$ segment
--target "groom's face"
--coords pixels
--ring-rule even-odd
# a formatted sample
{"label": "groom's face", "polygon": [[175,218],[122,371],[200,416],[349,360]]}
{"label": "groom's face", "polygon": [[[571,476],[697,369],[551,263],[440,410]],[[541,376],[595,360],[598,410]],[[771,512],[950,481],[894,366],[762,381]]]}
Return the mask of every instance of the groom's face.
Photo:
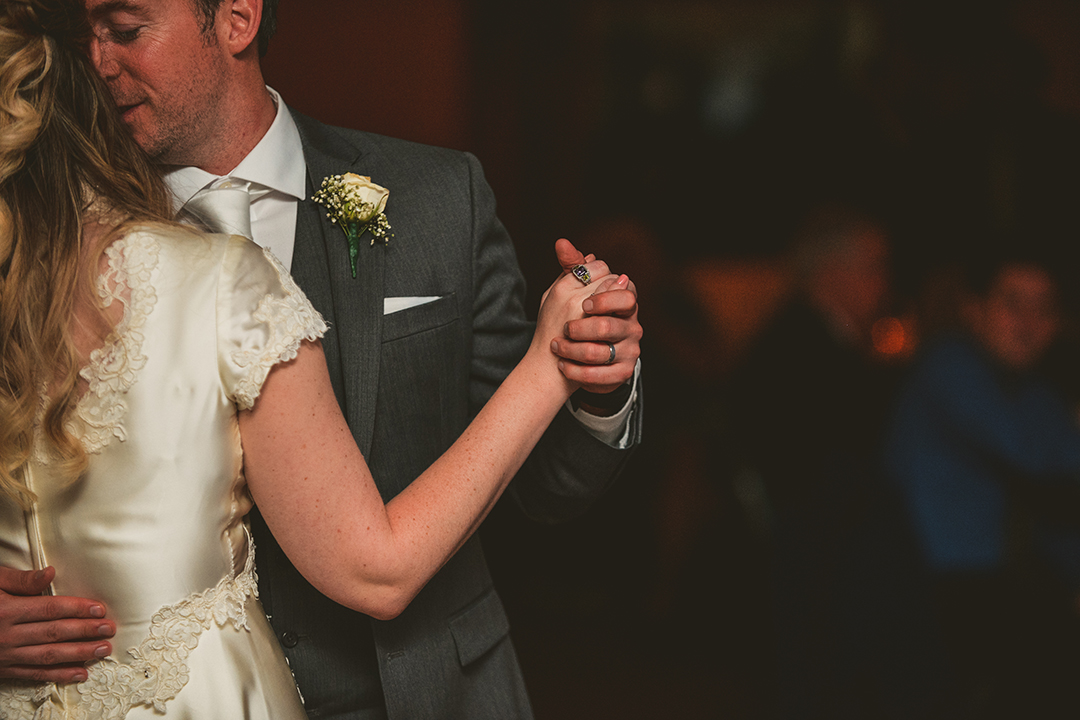
{"label": "groom's face", "polygon": [[190,164],[207,138],[213,137],[224,99],[225,55],[213,29],[204,33],[202,20],[191,0],[85,0],[94,33],[91,48],[91,58],[98,72],[106,82],[127,126],[140,146],[159,162],[170,164]]}

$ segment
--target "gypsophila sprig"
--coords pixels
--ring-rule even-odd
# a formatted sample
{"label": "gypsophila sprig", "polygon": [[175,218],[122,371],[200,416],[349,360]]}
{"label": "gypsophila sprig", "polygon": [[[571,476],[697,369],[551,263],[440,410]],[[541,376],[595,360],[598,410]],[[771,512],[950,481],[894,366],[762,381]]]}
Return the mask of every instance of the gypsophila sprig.
{"label": "gypsophila sprig", "polygon": [[371,182],[370,178],[351,173],[343,175],[333,175],[324,179],[319,190],[311,198],[328,209],[327,217],[344,231],[349,245],[350,264],[353,278],[357,277],[357,261],[359,253],[359,239],[366,231],[372,235],[371,246],[378,240],[385,244],[393,237],[392,229],[384,213],[390,190]]}

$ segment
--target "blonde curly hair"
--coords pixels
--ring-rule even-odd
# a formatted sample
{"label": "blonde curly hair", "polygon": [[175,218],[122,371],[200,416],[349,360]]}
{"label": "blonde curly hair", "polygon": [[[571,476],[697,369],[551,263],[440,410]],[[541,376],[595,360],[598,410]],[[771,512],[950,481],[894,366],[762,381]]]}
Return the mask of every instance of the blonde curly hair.
{"label": "blonde curly hair", "polygon": [[[72,338],[73,311],[77,298],[89,298],[98,258],[107,241],[131,222],[170,221],[170,198],[156,169],[127,133],[107,90],[85,55],[91,35],[80,0],[0,0],[0,492],[26,507],[34,498],[22,478],[33,449],[37,422],[47,387],[41,430],[69,477],[78,477],[88,462],[80,442],[66,428],[79,396],[78,373],[81,362]],[[94,235],[97,247],[86,247],[85,224],[107,222],[112,232]],[[98,210],[108,208],[108,221]]]}

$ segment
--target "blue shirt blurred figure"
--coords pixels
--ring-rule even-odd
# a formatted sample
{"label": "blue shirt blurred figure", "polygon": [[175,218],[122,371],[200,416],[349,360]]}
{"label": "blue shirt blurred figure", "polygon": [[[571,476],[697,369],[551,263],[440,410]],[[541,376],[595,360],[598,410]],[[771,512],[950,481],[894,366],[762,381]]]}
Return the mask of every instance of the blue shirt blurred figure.
{"label": "blue shirt blurred figure", "polygon": [[1080,531],[1075,511],[1080,505],[1080,429],[1063,396],[1033,371],[1058,336],[1061,325],[1056,281],[1045,267],[1030,260],[1002,258],[988,261],[974,272],[961,312],[966,332],[940,338],[926,347],[901,392],[885,450],[887,473],[901,487],[933,584],[941,635],[954,691],[950,716],[958,718],[1075,717],[1080,709],[1070,679],[1078,669],[1076,588],[1080,586],[1076,565],[1080,555]]}

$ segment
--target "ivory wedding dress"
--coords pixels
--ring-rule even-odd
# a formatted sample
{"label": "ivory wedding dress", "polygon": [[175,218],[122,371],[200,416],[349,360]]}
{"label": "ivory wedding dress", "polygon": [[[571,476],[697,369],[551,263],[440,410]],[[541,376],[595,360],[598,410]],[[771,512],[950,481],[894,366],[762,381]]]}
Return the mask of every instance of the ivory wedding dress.
{"label": "ivory wedding dress", "polygon": [[129,233],[106,249],[109,270],[97,282],[103,301],[124,303],[124,316],[111,343],[94,353],[82,374],[90,388],[77,406],[72,428],[90,454],[89,470],[75,482],[62,483],[51,469],[49,448],[39,442],[27,479],[38,500],[27,512],[9,500],[0,500],[0,564],[25,569],[56,566],[55,594],[101,599],[117,624],[112,656],[90,665],[88,681],[75,685],[0,682],[0,716],[5,720],[103,720],[161,718],[191,720],[306,720],[302,705],[285,660],[257,598],[253,548],[244,518],[252,506],[243,475],[237,412],[252,405],[272,365],[293,358],[302,340],[320,337],[327,326],[278,262],[254,244],[237,236],[198,235],[181,228],[146,227]]}

